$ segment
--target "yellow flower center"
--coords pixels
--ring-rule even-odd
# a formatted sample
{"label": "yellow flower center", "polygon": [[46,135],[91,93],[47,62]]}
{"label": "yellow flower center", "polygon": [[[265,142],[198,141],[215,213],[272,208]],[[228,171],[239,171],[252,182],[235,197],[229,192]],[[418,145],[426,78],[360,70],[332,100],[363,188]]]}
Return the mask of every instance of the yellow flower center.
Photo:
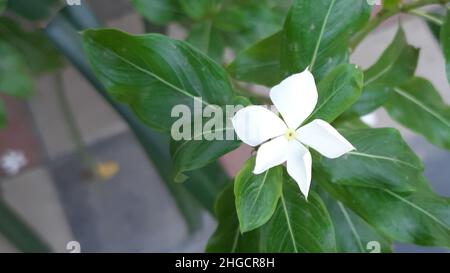
{"label": "yellow flower center", "polygon": [[286,139],[289,141],[294,140],[295,138],[296,133],[295,130],[289,128],[286,132],[285,135]]}

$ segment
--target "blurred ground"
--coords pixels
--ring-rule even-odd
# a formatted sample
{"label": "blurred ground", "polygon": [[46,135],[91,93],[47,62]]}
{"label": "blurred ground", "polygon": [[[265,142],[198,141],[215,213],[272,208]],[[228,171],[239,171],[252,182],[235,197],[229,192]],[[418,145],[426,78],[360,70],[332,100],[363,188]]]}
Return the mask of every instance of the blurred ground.
{"label": "blurred ground", "polygon": [[[86,182],[80,171],[78,156],[74,153],[74,146],[56,100],[55,81],[54,76],[47,76],[37,79],[36,95],[27,103],[14,101],[7,104],[10,115],[16,112],[25,125],[18,131],[0,133],[0,153],[5,151],[6,133],[24,137],[20,143],[9,149],[23,149],[30,165],[24,171],[13,177],[0,179],[2,193],[9,204],[58,252],[67,252],[66,243],[72,240],[80,241],[83,252],[115,252],[202,251],[207,239],[216,226],[213,220],[205,212],[203,229],[193,236],[188,236],[187,230],[171,197],[125,125],[75,69],[68,67],[64,71],[64,85],[84,138],[94,156],[100,160],[114,160],[120,164],[120,172],[113,180],[102,183]],[[446,100],[450,104],[450,88],[444,74],[444,65],[438,44],[430,34],[425,23],[418,19],[402,16],[409,43],[422,48],[417,73],[430,79]],[[407,141],[425,162],[427,176],[433,184],[433,188],[443,195],[450,196],[450,169],[446,167],[450,161],[450,154],[434,147],[405,129],[399,128]],[[142,33],[141,21],[129,6],[128,1],[95,0],[91,1],[95,10],[105,24],[134,33]],[[395,34],[397,18],[387,23],[364,41],[352,56],[352,61],[365,68],[373,63]],[[225,159],[226,164],[233,172],[248,155],[248,149],[242,148]],[[376,113],[376,127],[399,127],[381,110]],[[438,250],[398,244],[395,248],[399,251],[436,251]],[[11,252],[15,249],[0,236],[0,252]]]}

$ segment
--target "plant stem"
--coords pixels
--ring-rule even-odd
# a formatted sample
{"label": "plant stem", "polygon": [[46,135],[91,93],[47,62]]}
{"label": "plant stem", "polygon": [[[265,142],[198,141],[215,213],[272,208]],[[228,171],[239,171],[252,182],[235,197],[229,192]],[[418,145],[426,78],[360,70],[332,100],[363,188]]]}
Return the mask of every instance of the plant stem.
{"label": "plant stem", "polygon": [[443,24],[443,21],[440,19],[430,14],[420,10],[415,9],[417,10],[412,10],[407,13],[409,13],[413,15],[415,15],[423,18],[429,21],[430,22],[440,26]]}
{"label": "plant stem", "polygon": [[65,92],[62,75],[61,72],[57,72],[55,82],[56,80],[57,97],[61,110],[63,118],[67,125],[76,147],[76,150],[80,153],[82,163],[89,171],[93,171],[95,167],[95,162],[94,160],[88,151],[82,137],[81,132],[77,124],[69,103],[68,99]]}
{"label": "plant stem", "polygon": [[395,15],[404,12],[408,12],[427,5],[436,4],[440,4],[444,5],[450,2],[450,0],[419,0],[411,3],[400,4],[396,7],[388,10],[383,10],[372,20],[362,30],[355,34],[355,35],[350,42],[350,48],[355,49],[360,42],[373,30],[377,28],[381,23]]}

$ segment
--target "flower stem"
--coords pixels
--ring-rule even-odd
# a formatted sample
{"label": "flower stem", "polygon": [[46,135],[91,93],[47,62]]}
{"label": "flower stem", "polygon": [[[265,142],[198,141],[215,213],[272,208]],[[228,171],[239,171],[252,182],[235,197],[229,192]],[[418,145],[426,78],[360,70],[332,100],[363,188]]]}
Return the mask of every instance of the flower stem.
{"label": "flower stem", "polygon": [[357,32],[350,42],[350,48],[355,49],[362,40],[372,31],[378,27],[381,23],[395,15],[404,12],[408,12],[427,5],[438,4],[442,4],[442,5],[446,4],[450,2],[450,0],[419,0],[410,3],[400,4],[392,9],[380,11],[375,18],[368,23],[361,31]]}
{"label": "flower stem", "polygon": [[82,137],[81,132],[77,124],[69,103],[68,99],[66,95],[63,82],[62,73],[58,72],[55,79],[56,83],[57,95],[58,102],[59,102],[63,118],[67,125],[74,142],[77,150],[81,157],[82,165],[90,171],[94,171],[95,167],[95,161],[89,152],[84,142]]}

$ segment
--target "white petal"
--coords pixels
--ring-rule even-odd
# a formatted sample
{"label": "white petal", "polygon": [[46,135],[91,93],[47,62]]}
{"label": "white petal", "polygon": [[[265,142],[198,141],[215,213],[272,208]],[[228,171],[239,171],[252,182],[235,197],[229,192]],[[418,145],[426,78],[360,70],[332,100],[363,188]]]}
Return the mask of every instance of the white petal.
{"label": "white petal", "polygon": [[310,189],[311,178],[312,160],[310,152],[300,142],[296,141],[291,141],[289,144],[289,150],[287,162],[287,171],[290,176],[297,182],[301,191],[306,198],[308,197],[309,187]]}
{"label": "white petal", "polygon": [[307,68],[304,72],[292,75],[285,79],[279,84],[271,89],[270,93],[270,97],[279,112],[280,112],[288,126],[293,129],[297,129],[301,124],[313,111],[317,103],[318,95],[316,86],[313,75],[312,75]]}
{"label": "white petal", "polygon": [[256,159],[255,167],[253,172],[256,174],[259,174],[273,167],[283,163],[287,160],[289,144],[288,140],[284,136],[280,136],[264,144],[258,149]]}
{"label": "white petal", "polygon": [[301,142],[313,148],[326,157],[331,158],[336,158],[350,151],[355,149],[339,132],[326,122],[319,119],[317,119],[302,127],[297,130],[297,139]]}
{"label": "white petal", "polygon": [[287,129],[286,124],[274,113],[262,106],[248,106],[238,111],[233,118],[232,121],[234,129],[238,137],[245,143],[251,146],[256,146],[270,139],[284,134]]}

